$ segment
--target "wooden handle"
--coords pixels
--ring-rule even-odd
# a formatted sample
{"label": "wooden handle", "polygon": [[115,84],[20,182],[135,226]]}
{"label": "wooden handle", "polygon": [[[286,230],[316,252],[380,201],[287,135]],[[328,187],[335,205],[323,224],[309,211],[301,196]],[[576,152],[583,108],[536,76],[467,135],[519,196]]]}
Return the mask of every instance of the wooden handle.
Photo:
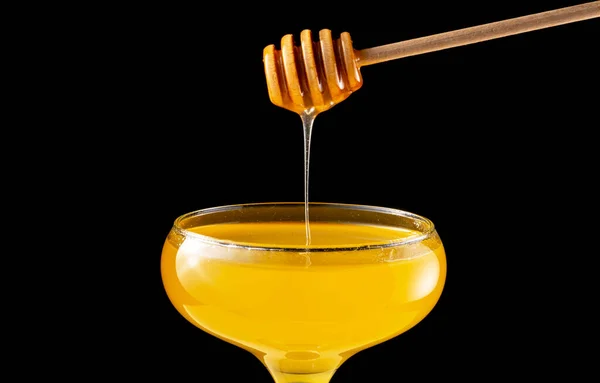
{"label": "wooden handle", "polygon": [[583,4],[506,20],[429,36],[357,51],[355,52],[357,63],[359,67],[401,58],[489,40],[550,27],[588,19],[600,17],[600,0]]}

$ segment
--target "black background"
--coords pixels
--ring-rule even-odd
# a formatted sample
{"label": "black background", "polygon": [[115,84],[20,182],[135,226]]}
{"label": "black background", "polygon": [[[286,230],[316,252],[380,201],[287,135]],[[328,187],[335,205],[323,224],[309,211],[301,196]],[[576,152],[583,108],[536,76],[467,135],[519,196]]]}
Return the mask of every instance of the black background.
{"label": "black background", "polygon": [[[435,222],[448,254],[448,278],[442,298],[429,316],[405,334],[355,355],[339,369],[331,382],[383,381],[434,377],[486,380],[490,376],[538,376],[564,371],[576,376],[588,364],[567,341],[589,342],[591,334],[576,332],[591,315],[585,293],[594,290],[594,279],[586,277],[591,257],[598,256],[594,230],[584,225],[597,200],[597,145],[593,135],[598,127],[599,22],[592,20],[369,66],[361,70],[365,85],[348,99],[316,118],[313,135],[310,199],[314,201],[355,203],[399,208],[427,216]],[[188,6],[169,3],[109,9],[88,42],[87,63],[93,64],[81,86],[94,94],[93,101],[80,103],[89,137],[79,147],[83,155],[96,153],[90,185],[107,204],[108,235],[118,240],[110,253],[104,286],[111,286],[112,274],[124,277],[105,311],[113,335],[104,369],[114,366],[147,376],[170,374],[168,380],[270,382],[266,369],[249,353],[202,332],[176,313],[163,290],[159,269],[162,244],[176,216],[192,210],[245,202],[299,201],[303,199],[302,131],[300,117],[269,102],[263,70],[262,49],[287,34],[329,28],[335,37],[345,30],[351,34],[356,50],[582,3],[577,1],[511,2],[367,2],[354,3],[216,3]],[[198,375],[205,371],[220,375],[216,380]]]}

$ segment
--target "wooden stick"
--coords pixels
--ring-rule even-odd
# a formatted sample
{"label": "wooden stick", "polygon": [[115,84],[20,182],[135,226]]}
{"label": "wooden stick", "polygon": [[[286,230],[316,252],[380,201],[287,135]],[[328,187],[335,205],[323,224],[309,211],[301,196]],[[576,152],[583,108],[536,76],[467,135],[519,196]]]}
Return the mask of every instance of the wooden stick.
{"label": "wooden stick", "polygon": [[360,67],[406,57],[489,40],[555,26],[593,18],[600,17],[600,0],[588,3],[530,15],[505,20],[438,34],[356,51],[357,65]]}

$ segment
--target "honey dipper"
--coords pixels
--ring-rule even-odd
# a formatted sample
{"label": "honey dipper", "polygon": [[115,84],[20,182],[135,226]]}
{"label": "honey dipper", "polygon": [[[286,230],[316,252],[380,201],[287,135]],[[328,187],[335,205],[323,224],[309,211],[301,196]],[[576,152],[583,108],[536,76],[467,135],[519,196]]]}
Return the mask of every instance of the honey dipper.
{"label": "honey dipper", "polygon": [[600,0],[582,4],[452,31],[361,50],[354,50],[349,32],[343,32],[338,40],[333,40],[330,30],[324,29],[319,32],[319,42],[313,42],[311,30],[303,30],[300,35],[301,45],[295,46],[292,34],[285,35],[281,40],[281,50],[277,51],[273,44],[264,48],[263,55],[264,66],[270,100],[276,105],[300,114],[305,113],[319,113],[346,99],[351,93],[359,89],[363,82],[360,72],[360,67],[397,59],[527,32],[593,18],[600,16]]}

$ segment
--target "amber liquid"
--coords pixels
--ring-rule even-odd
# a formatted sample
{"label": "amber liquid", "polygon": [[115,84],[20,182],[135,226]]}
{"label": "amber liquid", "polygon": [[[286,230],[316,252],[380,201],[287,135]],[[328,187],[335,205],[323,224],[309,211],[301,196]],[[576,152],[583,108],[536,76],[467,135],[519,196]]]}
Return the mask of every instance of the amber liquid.
{"label": "amber liquid", "polygon": [[184,239],[172,233],[164,245],[162,260],[162,276],[168,296],[179,312],[196,326],[224,340],[248,350],[261,359],[270,370],[296,374],[323,373],[335,370],[346,358],[363,349],[391,338],[411,328],[430,312],[441,294],[446,274],[445,252],[437,234],[426,240],[402,246],[355,250],[366,245],[380,245],[397,239],[419,236],[418,232],[382,226],[311,222],[311,247],[334,247],[343,245],[347,250],[320,252],[306,251],[304,222],[268,222],[223,224],[198,227],[189,230],[208,236],[251,246],[285,246],[289,251],[273,251],[223,246],[206,243],[188,236]]}
{"label": "amber liquid", "polygon": [[313,124],[317,114],[313,112],[310,113],[306,112],[301,114],[304,137],[304,191],[305,213],[305,226],[306,244],[307,246],[311,244],[311,235],[309,213],[309,190],[310,148]]}

